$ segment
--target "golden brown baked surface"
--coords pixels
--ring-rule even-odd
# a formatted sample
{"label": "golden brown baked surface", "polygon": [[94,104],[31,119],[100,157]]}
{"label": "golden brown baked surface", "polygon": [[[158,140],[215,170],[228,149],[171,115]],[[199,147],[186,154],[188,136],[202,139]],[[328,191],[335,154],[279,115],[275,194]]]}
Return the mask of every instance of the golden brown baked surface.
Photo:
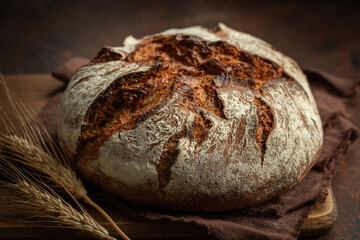
{"label": "golden brown baked surface", "polygon": [[[152,69],[145,73],[137,73],[126,76],[114,83],[91,106],[87,112],[80,142],[81,158],[85,155],[96,156],[100,146],[105,142],[107,138],[117,132],[129,130],[145,120],[152,108],[158,106],[171,98],[175,92],[180,93],[183,111],[191,111],[196,115],[193,124],[194,136],[196,143],[201,143],[206,137],[212,122],[200,113],[196,113],[196,109],[203,108],[213,113],[220,118],[225,118],[222,103],[217,94],[217,88],[225,86],[230,89],[250,88],[254,91],[255,104],[258,110],[259,122],[256,133],[256,140],[264,155],[266,148],[266,140],[273,127],[273,114],[270,106],[256,96],[264,94],[262,86],[269,81],[294,81],[284,73],[282,68],[271,62],[260,57],[248,54],[223,41],[214,42],[209,44],[198,37],[186,35],[178,35],[174,36],[155,36],[147,39],[138,44],[135,50],[125,58],[125,62],[134,62],[139,65],[154,65]],[[180,134],[169,139],[164,148],[158,168],[160,180],[169,169],[172,161],[176,159],[176,148],[178,139],[186,134],[184,130]],[[120,60],[122,56],[112,54],[106,47],[93,59],[91,63],[96,63]],[[245,129],[239,129],[239,135]]]}

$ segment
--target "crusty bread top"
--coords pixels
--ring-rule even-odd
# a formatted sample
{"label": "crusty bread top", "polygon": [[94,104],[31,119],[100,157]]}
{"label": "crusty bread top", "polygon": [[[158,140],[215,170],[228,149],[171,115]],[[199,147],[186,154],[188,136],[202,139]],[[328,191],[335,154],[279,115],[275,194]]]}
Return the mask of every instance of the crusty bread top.
{"label": "crusty bread top", "polygon": [[[119,195],[126,195],[126,188],[141,188],[154,193],[150,198],[176,205],[176,198],[186,206],[188,199],[212,197],[213,203],[201,209],[199,204],[187,208],[197,210],[224,210],[260,202],[290,187],[300,180],[314,163],[321,149],[322,141],[322,126],[315,103],[305,76],[294,61],[285,56],[263,41],[247,34],[241,33],[220,24],[217,30],[210,30],[200,27],[173,29],[138,40],[131,37],[125,38],[124,47],[104,47],[90,64],[79,69],[69,84],[60,108],[59,123],[59,137],[61,145],[66,154],[89,172],[99,172],[122,183]],[[218,206],[227,199],[237,203],[222,208]],[[126,198],[133,199],[137,197],[127,194]]]}

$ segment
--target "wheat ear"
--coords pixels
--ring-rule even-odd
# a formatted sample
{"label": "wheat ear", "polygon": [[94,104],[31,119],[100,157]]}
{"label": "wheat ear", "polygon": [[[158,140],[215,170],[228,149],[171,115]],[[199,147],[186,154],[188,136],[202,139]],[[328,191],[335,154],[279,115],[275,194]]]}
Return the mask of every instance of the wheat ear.
{"label": "wheat ear", "polygon": [[[6,133],[0,133],[0,148],[6,149],[10,150],[10,154],[14,155],[13,160],[17,161],[42,173],[50,180],[55,183],[55,187],[63,188],[77,199],[82,199],[100,212],[123,239],[130,240],[130,238],[123,232],[103,209],[90,199],[82,182],[63,155],[46,130],[42,122],[34,111],[29,107],[25,107],[22,102],[11,96],[9,91],[1,74],[1,78],[0,82],[5,92],[9,102],[15,114],[19,126],[15,127],[13,123],[8,119],[4,111],[0,111],[0,117],[6,129]],[[5,151],[0,152],[0,156],[9,153]]]}
{"label": "wheat ear", "polygon": [[[41,216],[36,216],[42,219],[36,223],[49,223],[53,224],[52,226],[60,226],[79,230],[87,232],[100,239],[114,240],[115,238],[111,237],[106,229],[96,222],[81,206],[77,201],[77,203],[81,210],[81,213],[66,202],[57,194],[42,182],[39,180],[36,182],[28,177],[13,165],[5,160],[4,158],[0,157],[2,163],[0,166],[1,173],[13,182],[0,181],[0,185],[17,191],[22,196],[23,200],[19,200],[18,202],[33,206],[45,212]],[[45,225],[48,226],[52,225]]]}

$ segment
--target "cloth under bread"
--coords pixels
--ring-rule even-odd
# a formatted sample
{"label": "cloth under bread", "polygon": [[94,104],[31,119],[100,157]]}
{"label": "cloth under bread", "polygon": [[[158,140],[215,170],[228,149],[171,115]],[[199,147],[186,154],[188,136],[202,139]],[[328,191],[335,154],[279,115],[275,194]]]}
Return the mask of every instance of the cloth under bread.
{"label": "cloth under bread", "polygon": [[[337,170],[345,159],[350,145],[357,139],[359,132],[350,120],[352,114],[355,108],[355,99],[359,82],[334,76],[318,70],[310,69],[304,69],[310,83],[312,91],[317,103],[324,129],[324,146],[320,157],[316,164],[301,182],[285,193],[255,207],[233,211],[217,213],[202,214],[180,213],[148,208],[125,203],[118,199],[114,199],[102,193],[96,193],[93,197],[108,201],[114,201],[119,209],[130,216],[152,220],[166,220],[174,222],[185,222],[200,225],[206,228],[211,236],[218,239],[296,239],[299,234],[301,227],[307,216],[309,210],[314,201],[324,201],[327,195],[327,188]],[[40,115],[51,136],[56,139],[57,110],[62,96],[61,92],[54,97],[43,110]],[[88,63],[89,59],[75,58],[54,70],[53,75],[63,82],[67,83],[77,68]]]}

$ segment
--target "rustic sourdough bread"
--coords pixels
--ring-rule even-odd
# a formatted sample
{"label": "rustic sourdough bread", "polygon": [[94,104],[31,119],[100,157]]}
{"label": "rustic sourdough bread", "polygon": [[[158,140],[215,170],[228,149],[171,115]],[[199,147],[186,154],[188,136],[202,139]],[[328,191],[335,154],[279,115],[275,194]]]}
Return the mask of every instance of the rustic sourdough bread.
{"label": "rustic sourdough bread", "polygon": [[198,211],[221,211],[251,206],[264,201],[288,189],[301,180],[314,164],[321,150],[323,136],[321,123],[316,105],[305,76],[296,63],[262,40],[219,24],[218,29],[212,30],[197,26],[181,29],[173,29],[137,40],[132,37],[126,37],[123,47],[104,47],[91,62],[77,71],[68,86],[60,107],[58,131],[61,146],[66,155],[73,161],[81,175],[90,182],[122,198],[136,203],[175,210]]}

